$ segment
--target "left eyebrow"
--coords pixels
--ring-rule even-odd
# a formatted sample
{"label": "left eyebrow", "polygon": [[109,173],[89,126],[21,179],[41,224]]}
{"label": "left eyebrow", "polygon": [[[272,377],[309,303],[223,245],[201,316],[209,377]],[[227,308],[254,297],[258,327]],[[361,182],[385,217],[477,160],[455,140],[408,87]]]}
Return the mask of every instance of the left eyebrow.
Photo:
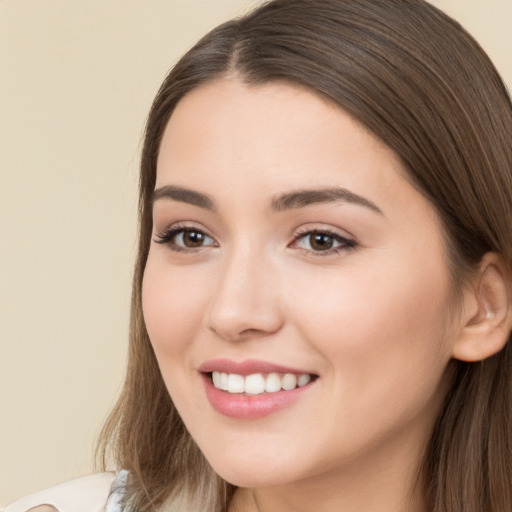
{"label": "left eyebrow", "polygon": [[377,205],[371,201],[344,188],[328,188],[324,189],[301,190],[294,192],[284,194],[274,199],[271,204],[272,211],[283,211],[292,209],[301,208],[314,204],[321,203],[347,202],[368,208],[373,211],[382,215],[384,214]]}

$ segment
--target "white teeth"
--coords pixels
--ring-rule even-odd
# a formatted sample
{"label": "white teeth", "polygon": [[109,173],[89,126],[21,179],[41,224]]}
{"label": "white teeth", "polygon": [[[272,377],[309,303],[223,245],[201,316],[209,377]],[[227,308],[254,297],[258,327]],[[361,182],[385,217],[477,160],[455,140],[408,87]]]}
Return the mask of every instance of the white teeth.
{"label": "white teeth", "polygon": [[221,372],[220,375],[220,389],[227,391],[228,389],[228,374],[224,372]]}
{"label": "white teeth", "polygon": [[301,387],[307,384],[311,381],[311,376],[307,374],[306,374],[299,376],[298,381],[297,383],[299,387]]}
{"label": "white teeth", "polygon": [[230,393],[243,393],[245,390],[245,380],[243,376],[236,374],[229,374],[228,376],[227,391]]}
{"label": "white teeth", "polygon": [[295,388],[297,384],[297,377],[293,374],[285,374],[283,378],[282,379],[282,388],[285,390],[291,390]]}
{"label": "white teeth", "polygon": [[238,374],[230,374],[223,372],[214,371],[212,374],[212,381],[214,386],[219,389],[236,394],[245,393],[249,395],[256,395],[264,393],[271,393],[283,390],[287,391],[304,386],[311,381],[311,376],[307,374],[298,375],[289,373],[285,374],[271,373],[266,376],[260,373],[252,374],[245,377]]}
{"label": "white teeth", "polygon": [[227,391],[228,387],[228,375],[227,373],[219,372],[213,372],[212,377],[213,382],[215,387],[222,390]]}
{"label": "white teeth", "polygon": [[221,373],[219,372],[213,372],[212,375],[212,381],[215,387],[219,389],[221,389],[220,383],[220,379]]}
{"label": "white teeth", "polygon": [[281,390],[281,379],[278,373],[270,373],[267,377],[265,385],[265,391],[268,392],[276,392]]}
{"label": "white teeth", "polygon": [[262,374],[254,374],[248,375],[245,379],[245,392],[248,394],[262,394],[265,390],[265,380]]}

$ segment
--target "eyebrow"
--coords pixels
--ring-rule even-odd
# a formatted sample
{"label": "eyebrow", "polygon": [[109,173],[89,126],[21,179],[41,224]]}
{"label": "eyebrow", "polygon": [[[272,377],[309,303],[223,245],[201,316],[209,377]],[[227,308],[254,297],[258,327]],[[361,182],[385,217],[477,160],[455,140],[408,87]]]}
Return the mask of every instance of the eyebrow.
{"label": "eyebrow", "polygon": [[[284,194],[272,200],[271,205],[271,211],[280,212],[288,210],[302,208],[313,204],[326,203],[346,202],[362,206],[382,215],[382,211],[371,201],[344,188],[335,187],[322,189],[301,190]],[[216,211],[216,207],[214,201],[207,195],[199,192],[177,186],[167,185],[154,191],[152,197],[152,202],[165,198],[197,206],[210,211]]]}
{"label": "eyebrow", "polygon": [[200,207],[214,212],[216,209],[214,202],[206,195],[192,190],[174,186],[168,185],[154,190],[152,197],[152,204],[156,201],[164,198],[186,203]]}
{"label": "eyebrow", "polygon": [[371,201],[344,188],[337,188],[330,188],[314,190],[301,190],[282,195],[272,201],[271,208],[274,211],[283,211],[291,209],[302,208],[313,204],[322,203],[346,202],[362,206],[382,215],[383,213],[377,205]]}

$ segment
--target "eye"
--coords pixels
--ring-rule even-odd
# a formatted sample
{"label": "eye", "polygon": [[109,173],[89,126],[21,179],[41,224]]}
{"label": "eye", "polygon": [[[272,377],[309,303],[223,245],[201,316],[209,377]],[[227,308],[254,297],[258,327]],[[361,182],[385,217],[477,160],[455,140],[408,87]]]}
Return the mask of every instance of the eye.
{"label": "eye", "polygon": [[216,245],[215,241],[201,230],[194,228],[175,227],[167,229],[163,232],[155,234],[157,239],[153,240],[157,243],[169,245],[171,249],[178,251],[198,249],[205,246],[214,246]]}
{"label": "eye", "polygon": [[292,243],[291,246],[321,255],[335,254],[344,250],[353,249],[356,245],[355,241],[351,240],[336,233],[334,233],[328,230],[312,230],[298,235]]}

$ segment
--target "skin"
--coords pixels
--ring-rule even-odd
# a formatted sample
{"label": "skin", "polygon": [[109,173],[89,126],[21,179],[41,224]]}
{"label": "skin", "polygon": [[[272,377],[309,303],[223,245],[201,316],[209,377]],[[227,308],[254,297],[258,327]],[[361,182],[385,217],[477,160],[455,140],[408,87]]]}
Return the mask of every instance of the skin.
{"label": "skin", "polygon": [[[422,512],[421,495],[415,484],[419,462],[446,390],[444,372],[462,328],[455,315],[450,276],[438,217],[426,199],[410,185],[397,155],[343,111],[306,90],[286,84],[244,85],[236,78],[225,78],[194,90],[181,100],[166,127],[158,160],[156,190],[173,185],[208,195],[216,211],[163,196],[154,202],[154,231],[143,283],[143,307],[146,324],[166,386],[191,435],[215,470],[238,487],[230,511],[407,512]],[[265,418],[246,420],[225,417],[214,410],[207,400],[198,368],[206,359],[258,359],[313,372],[319,377],[295,404]],[[295,191],[343,187],[377,207],[341,200],[276,211],[269,206],[277,196]],[[186,248],[180,235],[163,245],[157,236],[177,225],[205,233],[204,244]],[[349,240],[335,252],[315,249],[307,232],[326,231]]]}

